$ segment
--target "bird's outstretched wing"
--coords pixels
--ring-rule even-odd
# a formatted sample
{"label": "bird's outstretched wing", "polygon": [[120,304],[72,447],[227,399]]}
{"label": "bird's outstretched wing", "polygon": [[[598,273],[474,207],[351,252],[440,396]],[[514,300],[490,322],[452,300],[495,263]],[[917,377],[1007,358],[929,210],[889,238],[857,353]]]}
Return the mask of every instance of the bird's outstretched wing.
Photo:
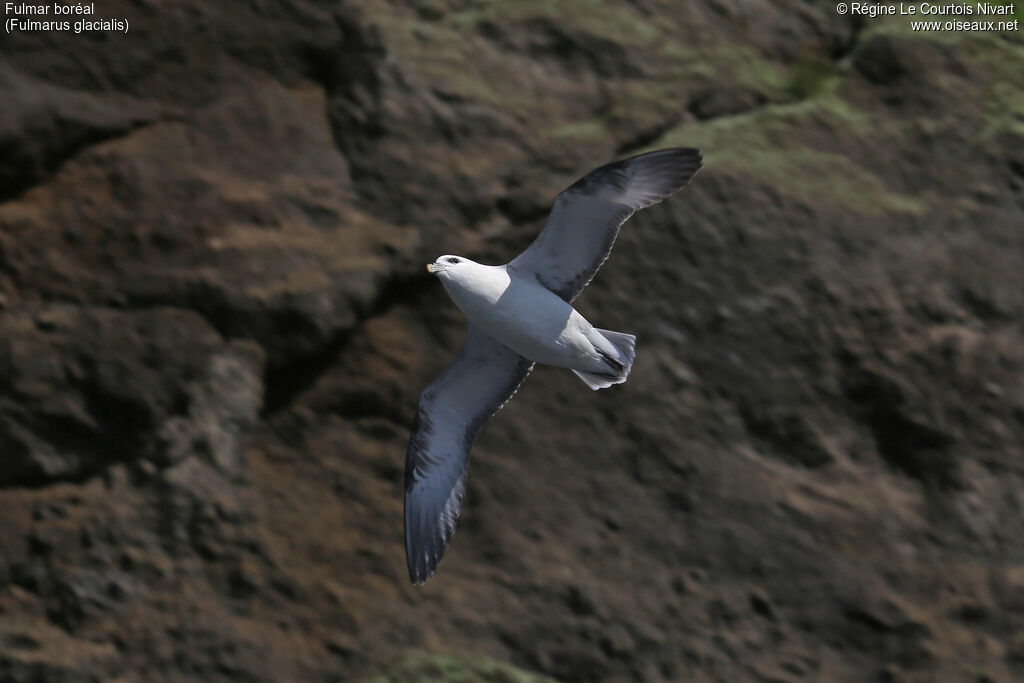
{"label": "bird's outstretched wing", "polygon": [[454,361],[421,395],[407,452],[405,476],[405,533],[407,562],[411,581],[420,585],[432,576],[453,535],[465,489],[470,449],[484,422],[501,408],[514,394],[533,367],[532,363],[470,324],[462,349]]}
{"label": "bird's outstretched wing", "polygon": [[589,282],[608,256],[621,226],[634,212],[657,203],[684,186],[702,165],[702,157],[697,149],[673,148],[639,155],[602,166],[592,171],[558,195],[544,228],[532,244],[509,264],[522,274],[534,276],[546,287],[571,303]]}

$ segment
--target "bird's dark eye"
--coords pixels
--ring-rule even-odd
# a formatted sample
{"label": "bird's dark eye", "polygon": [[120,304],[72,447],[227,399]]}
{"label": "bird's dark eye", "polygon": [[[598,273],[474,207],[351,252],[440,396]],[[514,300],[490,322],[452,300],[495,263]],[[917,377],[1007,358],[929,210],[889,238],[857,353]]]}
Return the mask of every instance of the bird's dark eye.
{"label": "bird's dark eye", "polygon": [[459,259],[454,257],[450,257],[448,260],[449,262],[454,264],[459,262]]}

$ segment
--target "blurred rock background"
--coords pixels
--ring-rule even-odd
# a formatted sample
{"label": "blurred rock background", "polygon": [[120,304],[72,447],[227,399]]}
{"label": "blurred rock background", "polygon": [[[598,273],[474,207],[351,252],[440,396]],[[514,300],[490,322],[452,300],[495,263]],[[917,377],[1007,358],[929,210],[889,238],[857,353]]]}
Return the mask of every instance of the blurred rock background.
{"label": "blurred rock background", "polygon": [[[1010,681],[1024,678],[1024,43],[1017,33],[912,33],[906,20],[837,16],[832,2],[734,0],[597,2],[590,0],[108,1],[97,13],[130,19],[128,35],[28,33],[0,37],[0,681]],[[673,144],[703,148],[706,167],[681,195],[634,218],[578,306],[597,325],[638,334],[638,360],[629,384],[592,393],[569,372],[540,367],[477,441],[462,524],[439,574],[421,590],[408,586],[402,547],[402,465],[417,394],[456,354],[464,321],[422,264],[445,252],[504,263],[534,238],[555,194],[585,171],[619,156]]]}

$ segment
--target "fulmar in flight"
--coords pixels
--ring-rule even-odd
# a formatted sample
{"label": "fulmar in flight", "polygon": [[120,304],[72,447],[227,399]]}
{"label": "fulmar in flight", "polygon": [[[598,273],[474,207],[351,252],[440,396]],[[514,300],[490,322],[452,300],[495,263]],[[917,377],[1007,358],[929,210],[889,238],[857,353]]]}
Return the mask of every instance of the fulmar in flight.
{"label": "fulmar in flight", "polygon": [[421,584],[433,575],[453,535],[465,490],[470,450],[484,422],[499,410],[514,394],[536,362],[570,369],[592,390],[602,389],[626,381],[634,360],[634,335],[596,328],[571,306],[608,256],[622,224],[636,211],[656,204],[685,185],[700,168],[702,158],[697,150],[677,148],[643,154],[597,168],[560,193],[544,228],[527,250],[505,265],[486,266],[460,256],[444,255],[426,268],[437,276],[452,299],[468,318],[468,332],[457,359],[421,394],[407,451],[405,477],[405,535],[408,569],[412,583]]}

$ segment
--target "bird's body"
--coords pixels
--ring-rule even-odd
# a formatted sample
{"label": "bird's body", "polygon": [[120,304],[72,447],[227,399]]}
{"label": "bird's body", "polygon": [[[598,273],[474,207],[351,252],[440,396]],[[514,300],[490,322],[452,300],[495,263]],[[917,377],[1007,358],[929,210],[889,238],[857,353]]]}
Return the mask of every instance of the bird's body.
{"label": "bird's body", "polygon": [[[522,356],[534,362],[590,373],[607,373],[620,370],[610,358],[625,362],[618,350],[569,303],[530,277],[522,275],[508,265],[486,266],[461,257],[442,256],[432,265],[449,295],[470,321],[481,330]],[[446,263],[448,258],[459,259],[455,264]]]}
{"label": "bird's body", "polygon": [[571,305],[608,256],[620,227],[635,211],[653,205],[685,185],[702,164],[699,152],[689,149],[667,149],[608,164],[592,171],[561,193],[542,232],[526,250],[507,264],[489,267],[458,256],[442,256],[426,268],[441,280],[449,295],[469,320],[466,339],[456,360],[421,394],[406,458],[405,499],[406,550],[410,579],[419,585],[432,576],[453,535],[465,491],[469,452],[484,422],[510,399],[537,362],[570,369],[595,391],[627,380],[634,360],[635,336],[596,328]]}

